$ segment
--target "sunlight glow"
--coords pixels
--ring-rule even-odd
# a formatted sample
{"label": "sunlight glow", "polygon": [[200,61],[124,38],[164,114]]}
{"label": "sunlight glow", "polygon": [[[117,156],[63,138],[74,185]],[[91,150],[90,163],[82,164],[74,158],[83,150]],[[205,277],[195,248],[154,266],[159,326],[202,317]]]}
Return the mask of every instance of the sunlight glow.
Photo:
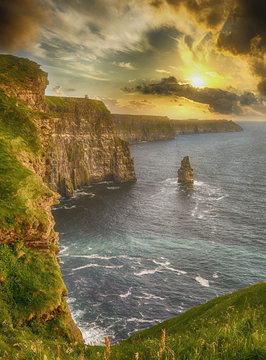
{"label": "sunlight glow", "polygon": [[192,78],[191,79],[190,84],[194,87],[203,88],[205,87],[205,83],[203,79],[198,77],[194,77]]}

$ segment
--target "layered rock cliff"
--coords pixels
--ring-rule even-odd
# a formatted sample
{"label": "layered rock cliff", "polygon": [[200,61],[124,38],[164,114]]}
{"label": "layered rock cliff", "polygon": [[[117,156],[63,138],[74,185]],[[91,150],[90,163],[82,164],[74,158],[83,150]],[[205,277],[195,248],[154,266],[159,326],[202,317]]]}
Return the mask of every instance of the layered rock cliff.
{"label": "layered rock cliff", "polygon": [[[20,336],[29,341],[38,337],[83,343],[82,336],[72,319],[65,299],[66,291],[56,256],[58,252],[58,235],[54,230],[54,221],[50,206],[58,202],[59,194],[71,196],[74,189],[90,183],[105,180],[112,180],[120,182],[135,180],[134,166],[130,154],[128,143],[116,137],[110,113],[101,102],[82,99],[49,98],[45,100],[45,88],[48,82],[46,73],[40,70],[40,66],[30,60],[7,55],[0,55],[0,277],[0,329],[1,333],[0,346],[7,346],[4,339],[14,338],[15,343]],[[43,357],[41,349],[39,356]]]}
{"label": "layered rock cliff", "polygon": [[171,120],[167,117],[157,116],[135,115],[112,114],[115,126],[116,135],[130,143],[136,143],[142,141],[146,141],[163,140],[174,139],[176,135],[225,132],[235,132],[244,130],[240,126],[232,121],[224,120]]}
{"label": "layered rock cliff", "polygon": [[49,112],[53,130],[48,154],[50,171],[49,178],[49,184],[52,189],[57,191],[64,196],[71,196],[74,189],[93,183],[109,180],[121,183],[136,180],[133,161],[130,155],[129,143],[120,139],[115,135],[113,121],[111,115],[102,102],[94,100],[75,98],[46,97],[47,112]]}
{"label": "layered rock cliff", "polygon": [[142,141],[150,141],[161,140],[174,139],[175,133],[172,127],[171,127],[169,118],[165,116],[132,115],[116,114],[112,114],[113,119],[114,121],[116,134],[122,139],[126,140],[130,143],[134,143]]}

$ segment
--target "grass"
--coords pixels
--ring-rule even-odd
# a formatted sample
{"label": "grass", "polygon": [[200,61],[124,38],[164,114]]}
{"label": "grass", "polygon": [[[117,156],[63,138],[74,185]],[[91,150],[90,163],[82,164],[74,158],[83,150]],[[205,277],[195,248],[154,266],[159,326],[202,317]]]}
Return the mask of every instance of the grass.
{"label": "grass", "polygon": [[28,59],[24,58],[20,58],[10,55],[5,55],[1,54],[0,59],[0,84],[10,87],[14,86],[23,88],[28,87],[28,84],[35,80],[38,75],[41,72],[40,67],[37,63],[33,62]]}
{"label": "grass", "polygon": [[[47,359],[56,359],[57,347],[63,344],[62,349],[67,348],[70,354],[71,341],[72,337],[69,331],[69,317],[68,308],[64,298],[67,292],[63,282],[59,266],[54,260],[53,254],[41,254],[24,247],[22,242],[17,242],[11,245],[0,245],[0,359],[36,359],[47,355]],[[75,355],[72,359],[80,359],[79,355],[80,349],[85,350],[83,345],[74,345],[75,351]]]}

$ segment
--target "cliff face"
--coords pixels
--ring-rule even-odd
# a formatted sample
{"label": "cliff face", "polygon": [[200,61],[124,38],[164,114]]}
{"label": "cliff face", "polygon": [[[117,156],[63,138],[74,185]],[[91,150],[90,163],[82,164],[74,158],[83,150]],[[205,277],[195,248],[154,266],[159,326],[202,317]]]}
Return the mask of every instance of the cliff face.
{"label": "cliff face", "polygon": [[[0,328],[8,338],[15,335],[8,333],[16,326],[18,337],[21,324],[30,338],[38,336],[40,329],[43,336],[64,338],[69,341],[82,342],[82,336],[72,319],[65,298],[67,291],[63,282],[56,255],[58,251],[58,235],[54,230],[54,221],[50,206],[56,203],[59,196],[57,191],[64,195],[71,196],[73,190],[91,182],[106,180],[114,180],[120,182],[135,180],[134,166],[130,154],[128,143],[115,137],[111,115],[102,102],[79,99],[48,98],[46,104],[44,91],[47,84],[47,74],[40,70],[40,66],[28,60],[7,55],[0,55],[0,238]],[[8,326],[3,331],[2,326]]]}
{"label": "cliff face", "polygon": [[35,336],[41,327],[43,335],[50,332],[55,338],[59,334],[70,341],[82,342],[82,336],[72,319],[65,298],[67,291],[63,282],[56,255],[58,251],[58,235],[54,230],[54,221],[51,211],[51,205],[55,204],[59,195],[48,188],[46,181],[49,175],[49,160],[47,153],[52,132],[51,121],[48,115],[41,111],[44,107],[44,90],[47,84],[47,74],[40,70],[39,65],[28,60],[0,54],[0,197],[0,329],[2,334],[6,334],[7,338],[14,336],[13,327],[18,335],[22,325],[26,335],[29,334],[30,338]]}
{"label": "cliff face", "polygon": [[106,180],[112,180],[118,182],[124,182],[136,180],[133,161],[130,155],[129,144],[116,136],[111,115],[102,102],[88,99],[70,98],[47,97],[46,100],[47,109],[50,114],[52,128],[53,126],[52,140],[49,147],[49,160],[50,166],[49,183],[51,188],[57,191],[64,196],[71,196],[74,189],[82,188],[82,186]]}
{"label": "cliff face", "polygon": [[224,120],[197,120],[191,119],[193,120],[171,120],[171,125],[174,130],[176,135],[194,134],[207,133],[230,132],[238,132],[243,130],[240,126],[232,121]]}
{"label": "cliff face", "polygon": [[135,115],[112,114],[115,126],[115,132],[120,138],[132,143],[143,141],[165,140],[174,139],[176,135],[209,133],[226,132],[235,132],[244,130],[240,126],[232,121],[224,120],[171,120],[167,117],[157,116]]}
{"label": "cliff face", "polygon": [[150,141],[161,140],[174,139],[175,133],[173,129],[170,124],[170,120],[165,116],[163,116],[132,115],[116,114],[111,114],[114,121],[116,134],[118,136],[122,139],[127,141],[130,143],[134,143],[142,141]]}

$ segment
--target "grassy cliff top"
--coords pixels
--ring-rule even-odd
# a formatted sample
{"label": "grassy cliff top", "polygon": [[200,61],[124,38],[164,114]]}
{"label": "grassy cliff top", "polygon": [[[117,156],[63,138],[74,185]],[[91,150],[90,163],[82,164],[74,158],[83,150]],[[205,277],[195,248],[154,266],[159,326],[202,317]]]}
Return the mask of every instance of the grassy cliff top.
{"label": "grassy cliff top", "polygon": [[90,110],[94,109],[99,111],[102,112],[110,114],[109,110],[106,107],[102,101],[83,98],[73,97],[68,97],[50,96],[46,96],[45,99],[45,103],[50,111],[55,112],[74,112],[78,105],[78,109]]}
{"label": "grassy cliff top", "polygon": [[13,85],[25,88],[37,78],[44,73],[43,72],[38,64],[26,58],[20,58],[10,55],[0,55],[0,85],[11,86]]}

